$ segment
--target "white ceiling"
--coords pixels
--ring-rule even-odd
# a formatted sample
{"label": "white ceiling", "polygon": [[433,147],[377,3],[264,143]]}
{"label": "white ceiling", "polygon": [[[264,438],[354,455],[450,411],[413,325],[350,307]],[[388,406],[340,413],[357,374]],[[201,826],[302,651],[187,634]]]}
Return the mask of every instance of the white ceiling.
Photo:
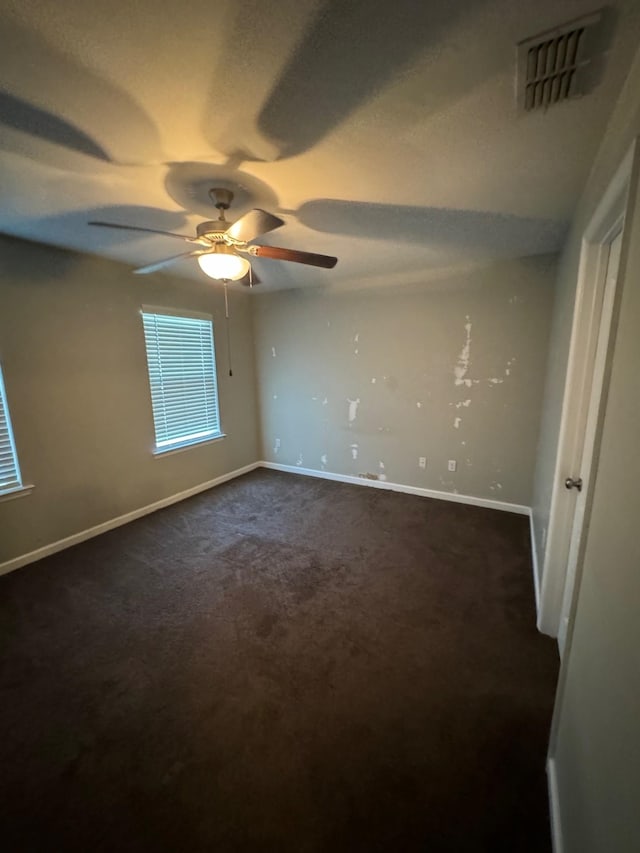
{"label": "white ceiling", "polygon": [[[589,96],[552,108],[545,114],[518,115],[515,103],[515,43],[594,9],[592,0],[275,0],[193,0],[188,4],[150,0],[0,0],[2,47],[0,57],[0,232],[119,259],[135,267],[176,253],[176,244],[168,238],[91,228],[85,224],[93,218],[191,234],[200,220],[217,217],[207,198],[207,188],[219,184],[238,191],[230,219],[257,205],[281,216],[287,224],[262,241],[340,257],[333,271],[262,259],[255,262],[263,290],[301,286],[345,287],[418,280],[431,270],[558,249],[640,36],[640,4],[635,0],[613,2],[600,83]],[[178,275],[204,277],[192,259],[171,268]]]}

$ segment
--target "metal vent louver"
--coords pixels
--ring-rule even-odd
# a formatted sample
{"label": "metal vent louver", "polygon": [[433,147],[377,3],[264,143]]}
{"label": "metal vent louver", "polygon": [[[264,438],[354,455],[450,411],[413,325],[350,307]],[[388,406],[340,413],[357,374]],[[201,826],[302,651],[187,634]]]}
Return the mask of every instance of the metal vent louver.
{"label": "metal vent louver", "polygon": [[526,112],[545,110],[551,105],[577,97],[585,93],[585,74],[595,52],[595,42],[594,35],[603,16],[598,12],[518,43],[518,102],[520,109]]}

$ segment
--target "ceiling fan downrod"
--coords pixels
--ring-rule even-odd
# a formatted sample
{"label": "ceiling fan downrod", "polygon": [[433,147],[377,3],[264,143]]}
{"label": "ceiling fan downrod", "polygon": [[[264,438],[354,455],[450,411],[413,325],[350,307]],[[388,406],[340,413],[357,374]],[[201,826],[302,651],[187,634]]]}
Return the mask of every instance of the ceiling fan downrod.
{"label": "ceiling fan downrod", "polygon": [[229,209],[234,197],[234,193],[230,190],[223,188],[211,188],[209,191],[209,195],[216,208],[219,210],[221,220],[225,221],[224,211]]}

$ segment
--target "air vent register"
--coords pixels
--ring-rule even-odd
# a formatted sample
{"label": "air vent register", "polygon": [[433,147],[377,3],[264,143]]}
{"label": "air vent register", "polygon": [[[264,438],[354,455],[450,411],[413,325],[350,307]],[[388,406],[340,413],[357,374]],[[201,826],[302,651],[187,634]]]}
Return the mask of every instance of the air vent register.
{"label": "air vent register", "polygon": [[603,13],[597,12],[518,43],[518,58],[517,87],[519,108],[525,112],[545,110],[552,105],[586,94],[592,76],[589,72],[592,61],[598,53],[599,31]]}

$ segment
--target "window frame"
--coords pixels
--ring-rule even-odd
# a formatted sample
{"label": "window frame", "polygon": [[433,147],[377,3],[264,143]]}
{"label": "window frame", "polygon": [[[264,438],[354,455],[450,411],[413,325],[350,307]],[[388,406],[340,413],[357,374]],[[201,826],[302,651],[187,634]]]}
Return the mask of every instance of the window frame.
{"label": "window frame", "polygon": [[[143,305],[140,312],[142,322],[148,380],[154,430],[154,445],[152,452],[156,458],[163,457],[193,447],[214,442],[226,437],[222,428],[213,318],[210,314],[180,309]],[[171,431],[167,425],[167,410],[164,401],[164,392],[161,376],[158,385],[158,377],[153,374],[162,369],[162,351],[158,347],[157,325],[155,326],[156,336],[148,337],[147,321],[152,321],[159,317],[166,317],[176,320],[193,320],[207,323],[211,348],[204,353],[203,365],[212,372],[204,377],[201,398],[202,408],[206,414],[207,402],[206,396],[209,392],[212,396],[213,416],[205,415],[206,419],[215,421],[217,428],[202,430],[171,438],[165,436]],[[153,368],[149,357],[157,358],[157,365]],[[153,355],[150,350],[155,344],[156,350]],[[207,383],[211,383],[211,389],[207,390]],[[164,419],[164,432],[160,422]],[[175,362],[168,369],[175,369]],[[154,401],[154,388],[157,395]]]}

